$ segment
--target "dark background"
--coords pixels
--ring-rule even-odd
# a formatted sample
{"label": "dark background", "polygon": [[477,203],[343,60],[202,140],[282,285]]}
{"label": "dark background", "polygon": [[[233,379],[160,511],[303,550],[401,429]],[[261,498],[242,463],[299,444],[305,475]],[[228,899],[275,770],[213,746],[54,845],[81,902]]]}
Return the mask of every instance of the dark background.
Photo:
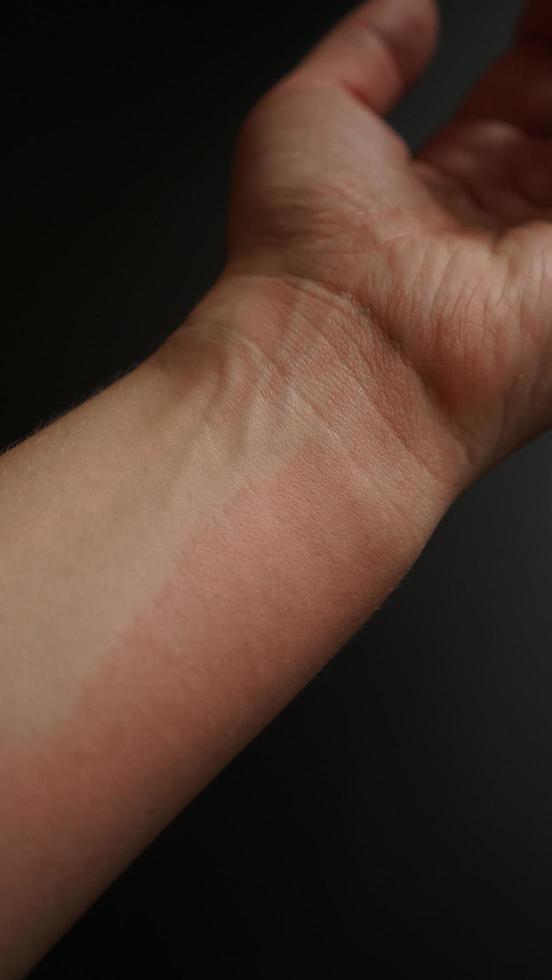
{"label": "dark background", "polygon": [[[215,781],[106,894],[33,974],[33,980],[112,980],[129,977],[252,980],[421,977],[448,980],[538,980],[552,976],[552,664],[551,567],[552,551],[552,440],[546,437],[505,463],[456,505],[401,588],[369,624],[291,706]],[[225,199],[234,133],[249,104],[349,5],[332,0],[267,0],[252,11],[247,4],[88,3],[14,4],[2,28],[2,63],[6,70],[4,129],[4,261],[0,443],[6,445],[147,354],[181,320],[217,274],[223,260]],[[415,145],[442,121],[489,57],[504,49],[519,4],[513,0],[443,0],[444,44],[427,78],[393,117]]]}

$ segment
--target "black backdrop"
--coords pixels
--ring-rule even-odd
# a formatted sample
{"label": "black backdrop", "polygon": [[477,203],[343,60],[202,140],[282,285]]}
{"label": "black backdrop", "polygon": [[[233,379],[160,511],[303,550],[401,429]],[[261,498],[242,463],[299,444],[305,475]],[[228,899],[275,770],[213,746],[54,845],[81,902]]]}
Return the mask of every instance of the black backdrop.
{"label": "black backdrop", "polygon": [[[552,872],[552,617],[550,611],[552,540],[552,440],[548,436],[508,461],[456,505],[401,588],[370,623],[308,688],[135,863],[34,972],[33,980],[212,977],[245,980],[424,977],[457,980],[535,980],[552,976],[551,910]],[[8,108],[4,116],[4,261],[0,441],[4,446],[145,355],[180,321],[216,275],[224,256],[224,211],[233,135],[247,107],[347,5],[336,0],[269,0],[260,5],[203,3],[191,8],[158,2],[26,2],[14,4],[1,32]],[[443,120],[487,59],[504,48],[519,5],[515,0],[442,0],[445,33],[442,51],[425,80],[393,118],[415,145]]]}

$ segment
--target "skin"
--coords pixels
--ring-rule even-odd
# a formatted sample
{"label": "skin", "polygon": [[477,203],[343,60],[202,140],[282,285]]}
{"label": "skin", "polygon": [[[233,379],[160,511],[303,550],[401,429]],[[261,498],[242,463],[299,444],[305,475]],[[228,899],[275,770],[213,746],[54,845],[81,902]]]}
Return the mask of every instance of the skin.
{"label": "skin", "polygon": [[511,53],[490,69],[456,117],[416,159],[381,118],[428,63],[437,35],[436,10],[430,0],[373,0],[350,15],[253,109],[240,134],[231,206],[228,262],[219,280],[188,320],[155,355],[122,380],[0,459],[0,786],[0,972],[6,980],[22,976],[113,878],[261,727],[267,723],[380,604],[410,567],[448,507],[484,470],[551,425],[552,197],[550,128],[552,124],[552,16],[547,0],[530,3]]}

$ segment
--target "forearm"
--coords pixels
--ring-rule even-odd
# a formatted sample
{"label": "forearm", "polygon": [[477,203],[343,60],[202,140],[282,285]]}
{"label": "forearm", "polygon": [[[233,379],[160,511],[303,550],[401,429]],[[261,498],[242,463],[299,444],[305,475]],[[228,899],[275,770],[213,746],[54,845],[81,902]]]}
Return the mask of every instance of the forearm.
{"label": "forearm", "polygon": [[240,278],[222,282],[164,348],[136,371],[0,460],[0,576],[3,584],[0,668],[0,966],[3,978],[20,975],[169,820],[296,693],[382,601],[412,563],[461,484],[462,461],[411,387],[401,392],[403,414],[411,398],[418,417],[391,424],[387,411],[402,380],[399,369],[365,374],[355,341],[333,345],[333,318],[346,315],[291,286],[257,286]]}

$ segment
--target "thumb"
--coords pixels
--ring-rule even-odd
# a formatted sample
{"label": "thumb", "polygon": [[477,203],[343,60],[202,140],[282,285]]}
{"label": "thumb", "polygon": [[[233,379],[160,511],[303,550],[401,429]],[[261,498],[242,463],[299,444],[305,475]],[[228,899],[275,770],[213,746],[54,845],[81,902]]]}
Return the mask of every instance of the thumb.
{"label": "thumb", "polygon": [[426,67],[435,48],[438,30],[438,17],[435,0],[371,0],[355,10],[337,25],[305,58],[299,70],[346,88],[378,114],[387,113]]}

